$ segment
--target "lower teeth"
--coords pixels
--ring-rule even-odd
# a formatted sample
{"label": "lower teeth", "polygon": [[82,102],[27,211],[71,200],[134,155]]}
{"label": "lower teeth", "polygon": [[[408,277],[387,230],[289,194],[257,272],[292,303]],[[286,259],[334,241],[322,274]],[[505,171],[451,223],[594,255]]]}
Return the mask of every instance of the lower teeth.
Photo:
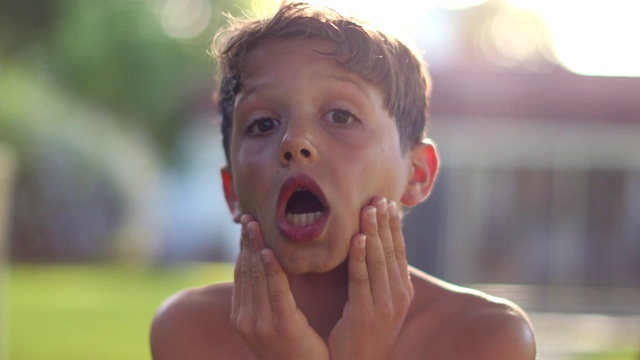
{"label": "lower teeth", "polygon": [[316,221],[320,217],[322,213],[318,211],[313,213],[305,213],[299,214],[287,213],[286,217],[288,222],[296,226],[306,226],[310,225]]}

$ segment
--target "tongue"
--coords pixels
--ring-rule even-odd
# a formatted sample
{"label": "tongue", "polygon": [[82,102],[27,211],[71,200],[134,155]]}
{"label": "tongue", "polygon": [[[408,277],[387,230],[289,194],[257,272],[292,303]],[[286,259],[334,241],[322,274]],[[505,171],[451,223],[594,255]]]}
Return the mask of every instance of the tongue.
{"label": "tongue", "polygon": [[297,191],[293,193],[287,204],[286,211],[288,213],[299,214],[320,212],[324,210],[324,207],[320,201],[315,195],[308,191],[303,190],[301,191]]}

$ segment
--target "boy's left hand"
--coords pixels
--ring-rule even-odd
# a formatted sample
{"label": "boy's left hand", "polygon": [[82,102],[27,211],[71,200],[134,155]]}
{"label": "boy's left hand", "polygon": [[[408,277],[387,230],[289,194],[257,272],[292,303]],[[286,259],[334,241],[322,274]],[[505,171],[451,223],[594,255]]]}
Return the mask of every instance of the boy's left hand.
{"label": "boy's left hand", "polygon": [[377,197],[361,213],[361,234],[356,235],[351,242],[349,260],[348,300],[344,308],[342,317],[331,332],[328,343],[331,359],[387,359],[398,337],[413,297],[414,290],[409,277],[408,266],[399,212],[394,202],[388,204],[386,199]]}

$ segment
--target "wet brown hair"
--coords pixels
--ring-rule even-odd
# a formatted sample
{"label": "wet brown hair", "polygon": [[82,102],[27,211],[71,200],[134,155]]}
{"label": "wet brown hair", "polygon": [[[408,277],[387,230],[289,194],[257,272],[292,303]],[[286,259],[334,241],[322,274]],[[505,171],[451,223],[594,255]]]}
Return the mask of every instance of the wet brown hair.
{"label": "wet brown hair", "polygon": [[241,77],[245,60],[250,51],[266,40],[281,39],[298,39],[303,38],[328,40],[336,44],[335,50],[327,54],[334,57],[348,70],[358,74],[381,90],[390,115],[395,118],[403,154],[424,138],[428,111],[428,102],[431,85],[429,76],[421,56],[395,38],[388,36],[364,23],[352,18],[347,18],[328,8],[315,6],[304,3],[288,3],[284,2],[272,17],[255,20],[234,20],[229,26],[222,29],[215,36],[211,51],[218,63],[220,86],[218,95],[219,107],[222,117],[222,127],[223,143],[227,164],[230,164],[230,146],[235,98],[242,88]]}

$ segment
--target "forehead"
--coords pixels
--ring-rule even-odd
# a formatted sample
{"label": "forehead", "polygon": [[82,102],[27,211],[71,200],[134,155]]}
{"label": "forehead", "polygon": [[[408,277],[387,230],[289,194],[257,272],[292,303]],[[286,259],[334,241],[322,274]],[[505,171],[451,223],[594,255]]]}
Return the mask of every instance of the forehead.
{"label": "forehead", "polygon": [[366,80],[363,76],[342,66],[344,56],[330,54],[336,47],[335,43],[327,40],[301,38],[303,39],[273,39],[265,40],[248,52],[241,66],[241,96],[259,89],[277,84],[282,84],[302,76],[311,83],[332,82],[342,82],[354,86],[361,92],[368,96],[381,95],[379,87]]}
{"label": "forehead", "polygon": [[335,63],[335,57],[326,55],[334,50],[336,45],[328,40],[299,38],[291,39],[274,38],[262,41],[248,52],[242,65],[244,76],[250,76],[252,72],[268,70],[273,64],[273,60],[277,59],[277,63],[287,62],[287,59],[291,61],[302,58],[309,59],[321,60]]}

